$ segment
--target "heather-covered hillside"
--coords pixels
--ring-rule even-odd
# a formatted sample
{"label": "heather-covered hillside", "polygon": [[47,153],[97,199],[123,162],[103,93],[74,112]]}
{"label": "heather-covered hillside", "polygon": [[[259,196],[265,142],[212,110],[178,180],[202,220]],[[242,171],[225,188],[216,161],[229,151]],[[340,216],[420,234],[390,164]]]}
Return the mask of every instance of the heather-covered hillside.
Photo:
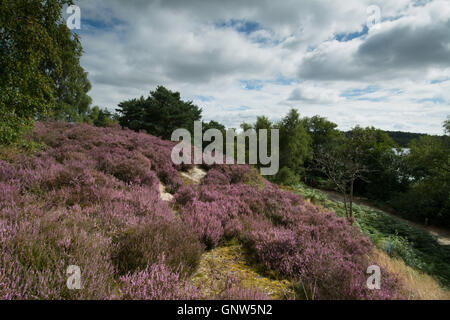
{"label": "heather-covered hillside", "polygon": [[[270,298],[266,293],[242,284],[232,276],[220,291],[207,295],[205,290],[191,281],[203,254],[232,240],[243,246],[246,258],[262,272],[278,279],[286,279],[294,284],[295,298],[334,299],[386,299],[401,298],[401,289],[395,277],[382,270],[382,290],[368,290],[366,283],[368,266],[375,263],[368,257],[373,248],[366,236],[342,218],[318,208],[297,195],[284,191],[260,177],[256,171],[246,166],[219,166],[205,167],[207,174],[200,184],[190,184],[179,174],[190,166],[173,166],[170,156],[173,143],[149,135],[115,127],[105,128],[56,122],[52,123],[37,123],[30,139],[43,145],[42,150],[31,154],[10,155],[0,162],[0,299],[259,299]],[[70,264],[81,268],[82,290],[68,290],[66,270]],[[160,182],[174,197],[171,202],[163,201],[160,196]]]}

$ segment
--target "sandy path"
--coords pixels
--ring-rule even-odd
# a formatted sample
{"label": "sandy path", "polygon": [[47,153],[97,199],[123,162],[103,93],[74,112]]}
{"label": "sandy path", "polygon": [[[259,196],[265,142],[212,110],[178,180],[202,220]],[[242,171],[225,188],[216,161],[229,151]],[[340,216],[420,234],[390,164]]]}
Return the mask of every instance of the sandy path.
{"label": "sandy path", "polygon": [[[191,183],[196,184],[200,184],[202,179],[206,176],[207,172],[206,171],[201,169],[196,166],[195,166],[187,172],[183,172],[179,173],[185,178],[188,179]],[[165,201],[169,202],[173,200],[173,195],[167,192],[165,187],[160,181],[159,186],[160,196],[163,201]]]}

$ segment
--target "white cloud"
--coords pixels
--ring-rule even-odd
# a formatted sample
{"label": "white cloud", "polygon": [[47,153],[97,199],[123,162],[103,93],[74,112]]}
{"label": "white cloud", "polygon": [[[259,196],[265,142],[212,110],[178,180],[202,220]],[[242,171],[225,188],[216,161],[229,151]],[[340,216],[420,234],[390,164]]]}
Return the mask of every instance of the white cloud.
{"label": "white cloud", "polygon": [[[256,116],[264,114],[277,120],[292,107],[298,107],[303,115],[322,115],[339,124],[342,129],[348,129],[356,124],[423,132],[442,133],[441,123],[450,111],[450,49],[450,2],[437,0],[428,2],[409,0],[351,0],[343,2],[321,0],[276,2],[267,0],[232,1],[169,0],[159,1],[81,0],[77,2],[82,10],[82,25],[81,38],[85,53],[82,60],[93,86],[91,93],[95,104],[114,109],[120,101],[146,94],[158,85],[164,85],[170,89],[180,91],[184,99],[191,99],[204,109],[204,118],[222,121],[225,125],[237,127],[241,121],[253,122]],[[352,35],[362,31],[367,19],[367,7],[374,4],[381,8],[382,21],[379,27],[349,41],[341,42],[336,40],[336,35]],[[258,80],[258,88],[245,87],[241,84],[249,80]]]}

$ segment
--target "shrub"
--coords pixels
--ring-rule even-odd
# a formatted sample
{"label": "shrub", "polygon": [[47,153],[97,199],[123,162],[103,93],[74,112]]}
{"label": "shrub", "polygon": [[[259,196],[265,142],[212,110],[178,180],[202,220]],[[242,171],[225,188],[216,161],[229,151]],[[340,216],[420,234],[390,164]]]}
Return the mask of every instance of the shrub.
{"label": "shrub", "polygon": [[181,266],[184,272],[189,274],[193,272],[197,266],[202,252],[202,247],[189,229],[184,226],[178,221],[174,219],[166,219],[155,217],[138,225],[131,227],[114,239],[115,249],[112,255],[112,259],[114,264],[117,268],[120,275],[124,275],[128,273],[146,269],[149,266],[156,263],[165,255],[165,264],[175,271]]}
{"label": "shrub", "polygon": [[[3,229],[8,230],[8,235],[0,240],[0,247],[2,252],[0,274],[0,297],[4,299],[105,299],[110,295],[109,291],[113,284],[114,270],[109,257],[110,241],[97,232],[93,232],[92,227],[96,223],[91,219],[84,216],[79,208],[71,211],[57,211],[49,213],[42,217],[33,217],[30,211],[28,220],[13,224],[3,224]],[[82,272],[81,284],[83,290],[69,290],[66,285],[67,278],[65,269],[70,265],[78,265]]]}
{"label": "shrub", "polygon": [[282,167],[284,168],[281,168],[277,175],[275,179],[278,184],[287,186],[291,185],[295,185],[299,183],[300,181],[299,177],[296,175],[294,171],[287,167]]}
{"label": "shrub", "polygon": [[111,297],[113,299],[140,300],[175,300],[198,299],[202,298],[200,290],[193,286],[179,273],[174,271],[164,263],[164,255],[160,261],[140,271],[120,277],[121,282],[119,292]]}

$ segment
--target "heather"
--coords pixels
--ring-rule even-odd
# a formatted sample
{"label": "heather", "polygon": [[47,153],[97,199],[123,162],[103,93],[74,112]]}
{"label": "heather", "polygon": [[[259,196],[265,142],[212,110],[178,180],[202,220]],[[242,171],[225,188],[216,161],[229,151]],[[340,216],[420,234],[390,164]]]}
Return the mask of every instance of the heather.
{"label": "heather", "polygon": [[[387,252],[391,257],[400,259],[408,265],[416,270],[427,273],[435,278],[443,287],[450,288],[450,247],[442,243],[427,231],[417,227],[375,208],[362,205],[354,205],[356,224],[371,240],[377,247]],[[303,185],[296,185],[291,189],[296,193],[336,213],[340,216],[345,216],[344,204],[339,201],[332,201],[322,192]]]}
{"label": "heather", "polygon": [[[268,294],[241,284],[232,274],[223,281],[210,284],[216,288],[211,295],[204,295],[202,289],[190,282],[204,252],[221,246],[230,240],[237,241],[244,251],[249,264],[270,278],[292,282],[298,299],[384,299],[401,298],[395,277],[383,271],[382,290],[367,290],[365,270],[374,262],[367,257],[373,248],[367,237],[348,222],[307,202],[300,196],[284,191],[259,176],[256,170],[248,166],[213,165],[205,168],[208,172],[200,185],[183,183],[179,173],[190,166],[174,166],[170,159],[172,143],[149,135],[115,127],[101,128],[57,122],[38,124],[29,139],[45,147],[33,154],[20,154],[6,161],[0,160],[0,247],[2,252],[0,268],[0,298],[8,299],[266,299]],[[82,275],[82,290],[69,290],[66,286],[66,268],[70,265],[79,265]],[[161,200],[159,190],[160,181],[174,197],[172,203]]]}
{"label": "heather", "polygon": [[128,274],[120,277],[121,287],[111,298],[113,299],[142,300],[177,300],[184,299],[189,300],[202,298],[201,291],[188,282],[186,279],[182,278],[178,272],[170,269],[165,263],[164,254],[160,260],[150,266],[138,272]]}
{"label": "heather", "polygon": [[199,240],[208,247],[214,247],[232,237],[237,237],[246,248],[251,259],[267,272],[273,272],[276,276],[291,279],[296,283],[297,295],[307,299],[384,299],[399,298],[395,291],[398,286],[394,277],[385,272],[382,290],[370,291],[365,285],[367,277],[365,273],[368,266],[373,264],[366,258],[372,249],[371,241],[345,220],[329,212],[323,212],[299,197],[281,190],[268,182],[263,189],[245,184],[212,185],[207,176],[208,185],[192,186],[181,188],[175,199],[184,205],[181,210],[181,218],[196,231]]}
{"label": "heather", "polygon": [[[190,237],[191,231],[177,219],[168,204],[160,199],[158,187],[160,176],[170,189],[175,190],[182,184],[176,168],[169,162],[172,143],[144,134],[139,134],[117,128],[102,129],[87,125],[74,125],[56,122],[52,123],[37,123],[31,139],[44,144],[45,148],[32,156],[20,155],[9,162],[0,160],[0,224],[2,231],[0,237],[1,256],[0,275],[0,296],[5,299],[106,299],[123,285],[121,276],[138,274],[157,264],[160,258],[167,252],[166,264],[169,269],[175,271],[182,266],[186,271],[179,277],[183,277],[195,268],[203,248],[201,244]],[[68,290],[66,286],[66,268],[70,265],[79,265],[82,275],[82,290]]]}

